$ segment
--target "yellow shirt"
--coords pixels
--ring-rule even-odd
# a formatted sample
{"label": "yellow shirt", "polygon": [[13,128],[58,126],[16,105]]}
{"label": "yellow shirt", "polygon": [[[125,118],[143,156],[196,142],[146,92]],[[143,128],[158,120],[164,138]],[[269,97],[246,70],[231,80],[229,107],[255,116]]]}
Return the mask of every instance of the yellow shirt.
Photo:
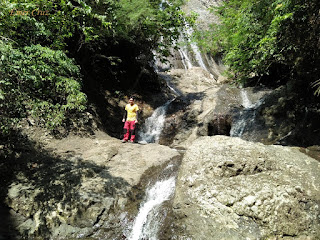
{"label": "yellow shirt", "polygon": [[139,111],[139,108],[137,104],[132,104],[134,105],[127,104],[125,108],[125,109],[127,112],[127,117],[126,121],[133,121],[137,120],[136,115],[137,115],[137,111]]}

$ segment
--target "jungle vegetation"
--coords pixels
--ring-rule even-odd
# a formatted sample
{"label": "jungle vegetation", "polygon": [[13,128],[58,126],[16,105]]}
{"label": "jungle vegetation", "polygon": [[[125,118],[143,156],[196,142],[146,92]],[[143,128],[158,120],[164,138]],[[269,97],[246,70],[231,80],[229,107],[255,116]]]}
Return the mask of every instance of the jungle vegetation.
{"label": "jungle vegetation", "polygon": [[181,9],[182,0],[171,0],[166,2],[159,0],[43,0],[2,0],[0,5],[0,132],[2,136],[8,135],[13,127],[22,119],[30,116],[35,120],[36,124],[52,130],[74,118],[87,109],[88,97],[96,95],[100,87],[116,89],[129,86],[142,79],[141,72],[147,68],[154,49],[163,59],[170,54],[168,50],[177,39],[187,17]]}
{"label": "jungle vegetation", "polygon": [[[169,48],[173,46],[187,21],[193,23],[194,17],[188,17],[181,9],[184,0],[173,0],[167,1],[153,0],[2,0],[0,5],[0,136],[7,136],[12,128],[22,119],[31,116],[38,124],[52,130],[77,117],[87,109],[89,100],[100,102],[104,101],[103,89],[111,89],[115,91],[132,86],[151,86],[153,68],[149,63],[156,51],[164,61],[169,54]],[[223,56],[224,62],[228,67],[229,77],[241,84],[267,82],[271,85],[281,84],[291,81],[299,83],[316,94],[320,96],[320,16],[319,12],[320,4],[318,0],[227,0],[221,2],[220,6],[211,10],[220,17],[219,23],[211,25],[210,29],[198,31],[196,35],[197,42],[204,51],[213,55],[218,54]]]}
{"label": "jungle vegetation", "polygon": [[306,88],[311,89],[316,95],[320,95],[320,11],[320,1],[316,0],[227,0],[221,2],[220,6],[212,9],[213,14],[216,14],[219,18],[220,23],[211,25],[210,29],[199,31],[196,37],[199,45],[207,52],[211,54],[219,54],[223,55],[224,63],[229,66],[228,76],[243,85],[249,82],[267,81],[271,85],[283,84],[289,81],[302,82]]}

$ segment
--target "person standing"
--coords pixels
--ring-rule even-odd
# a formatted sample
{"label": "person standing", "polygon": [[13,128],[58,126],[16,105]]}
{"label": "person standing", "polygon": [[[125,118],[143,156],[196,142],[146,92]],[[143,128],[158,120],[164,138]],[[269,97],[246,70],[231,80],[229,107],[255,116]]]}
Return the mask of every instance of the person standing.
{"label": "person standing", "polygon": [[122,140],[123,143],[127,142],[129,139],[130,136],[130,142],[133,143],[134,143],[135,139],[135,129],[136,125],[138,122],[138,117],[139,109],[138,105],[134,103],[134,97],[130,97],[129,102],[125,107],[125,111],[123,117],[122,122],[124,122],[124,136]]}

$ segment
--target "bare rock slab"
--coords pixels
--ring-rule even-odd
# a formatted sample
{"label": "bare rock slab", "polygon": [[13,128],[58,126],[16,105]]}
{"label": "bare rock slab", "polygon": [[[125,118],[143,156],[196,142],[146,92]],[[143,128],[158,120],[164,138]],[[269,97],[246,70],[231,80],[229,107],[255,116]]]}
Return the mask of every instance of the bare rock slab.
{"label": "bare rock slab", "polygon": [[118,217],[125,210],[126,206],[135,201],[139,201],[145,190],[143,183],[148,172],[162,169],[169,161],[173,161],[180,156],[179,152],[166,146],[155,144],[144,145],[127,143],[123,144],[119,139],[113,138],[99,131],[92,138],[76,136],[69,136],[68,138],[51,140],[43,151],[37,155],[31,155],[27,161],[36,163],[30,170],[22,168],[16,174],[16,179],[9,185],[6,203],[12,212],[11,217],[16,223],[17,233],[24,239],[70,239],[87,237],[91,236],[95,239],[120,239],[124,227]]}
{"label": "bare rock slab", "polygon": [[214,136],[212,137],[202,137],[194,141],[184,156],[179,173],[175,197],[173,206],[174,222],[172,231],[175,239],[247,239],[319,239],[320,233],[320,166],[319,162],[300,152],[298,148],[294,148],[272,145],[267,146],[260,143],[247,142],[238,138],[233,138],[225,136]]}

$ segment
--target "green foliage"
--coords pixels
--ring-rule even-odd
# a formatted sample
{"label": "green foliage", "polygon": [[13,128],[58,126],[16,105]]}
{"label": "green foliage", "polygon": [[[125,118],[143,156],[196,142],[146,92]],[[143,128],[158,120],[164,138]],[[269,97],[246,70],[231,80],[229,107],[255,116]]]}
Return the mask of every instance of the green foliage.
{"label": "green foliage", "polygon": [[316,88],[315,93],[315,95],[320,96],[320,80],[316,80],[315,82],[311,84],[312,86],[312,87]]}
{"label": "green foliage", "polygon": [[260,77],[277,74],[279,78],[299,78],[311,82],[319,79],[318,67],[320,54],[319,51],[319,40],[320,24],[319,16],[320,2],[316,0],[263,0],[259,1],[245,0],[230,0],[228,1],[223,1],[220,7],[213,9],[220,19],[220,24],[213,25],[210,31],[198,32],[198,41],[205,50],[215,53],[220,52],[224,52],[224,61],[229,66],[234,78],[243,83],[253,76]]}
{"label": "green foliage", "polygon": [[145,47],[146,45],[150,48],[155,49],[160,53],[162,57],[168,57],[168,49],[174,45],[178,39],[186,21],[192,21],[193,17],[191,16],[187,16],[180,8],[183,2],[182,0],[160,1],[162,0],[120,0],[116,12],[117,21],[114,25],[117,33],[119,37],[127,39],[130,41]]}
{"label": "green foliage", "polygon": [[[85,109],[86,99],[81,84],[86,76],[80,74],[81,69],[70,56],[75,57],[83,68],[91,65],[95,59],[103,65],[94,66],[95,69],[103,69],[103,81],[110,80],[105,78],[113,77],[115,82],[119,82],[118,74],[127,70],[116,67],[125,61],[135,61],[139,55],[149,56],[154,48],[165,57],[168,53],[168,49],[179,36],[179,31],[184,24],[186,16],[180,9],[183,0],[170,0],[166,2],[159,0],[49,0],[2,0],[0,4],[0,87],[1,133],[7,132],[22,118],[33,116],[41,124],[52,130],[69,118]],[[118,56],[113,54],[107,55],[114,45],[119,48],[119,42],[134,45],[134,52],[122,53]],[[85,68],[84,74],[91,74]],[[121,67],[134,65],[134,62]]]}
{"label": "green foliage", "polygon": [[0,71],[0,96],[1,100],[0,107],[2,113],[0,117],[2,132],[7,133],[11,125],[16,123],[19,119],[30,115],[37,120],[40,125],[44,125],[51,130],[62,124],[66,117],[70,117],[75,111],[84,111],[87,97],[81,92],[80,77],[80,73],[79,69],[70,58],[68,58],[61,50],[54,50],[38,45],[27,46],[20,50],[16,49],[10,44],[0,41],[0,53],[1,57],[0,62],[1,66]]}
{"label": "green foliage", "polygon": [[[42,43],[40,44],[56,49],[65,49],[67,40],[73,36],[77,32],[82,32],[82,36],[81,41],[86,42],[95,39],[105,31],[109,32],[111,27],[111,23],[107,18],[113,18],[103,11],[112,5],[111,1],[87,1],[79,0],[75,1],[63,0],[26,0],[22,1],[18,0],[5,0],[0,3],[0,10],[1,14],[0,23],[0,36],[13,40],[20,46]],[[97,13],[92,9],[99,8],[103,15]],[[93,2],[92,7],[85,2]]]}

